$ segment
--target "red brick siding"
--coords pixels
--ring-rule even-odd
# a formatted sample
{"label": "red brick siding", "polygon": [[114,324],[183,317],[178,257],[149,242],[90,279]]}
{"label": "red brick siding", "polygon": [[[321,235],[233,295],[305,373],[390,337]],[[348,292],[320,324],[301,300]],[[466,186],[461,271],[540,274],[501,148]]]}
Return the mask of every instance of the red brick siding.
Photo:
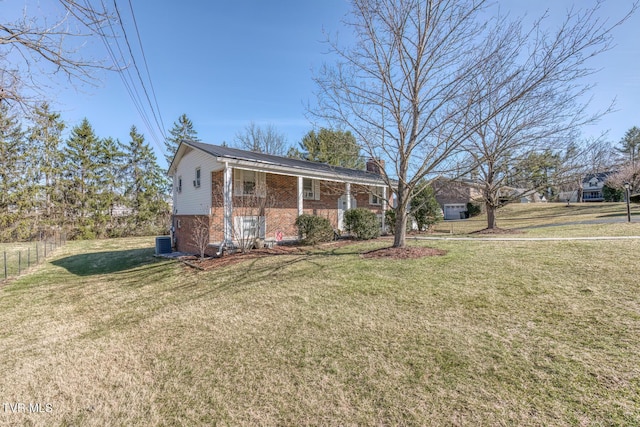
{"label": "red brick siding", "polygon": [[[297,199],[298,195],[298,178],[294,176],[289,176],[267,173],[266,178],[267,191],[266,214],[266,239],[273,239],[279,230],[285,238],[294,238],[298,235],[295,223],[298,213]],[[345,184],[327,181],[320,181],[320,200],[303,200],[303,212],[328,218],[334,228],[338,227],[338,200],[345,192]],[[210,243],[219,243],[224,239],[223,172],[219,171],[211,174],[212,186],[210,228]],[[198,253],[197,246],[192,242],[191,234],[195,224],[196,216],[188,215],[174,215],[174,222],[177,250],[185,252]],[[371,209],[376,214],[382,213],[382,205],[370,205],[369,191],[367,187],[358,185],[351,185],[351,193],[357,202],[357,206]],[[233,196],[234,216],[259,214],[254,207],[243,207],[245,201],[242,197]],[[211,248],[208,253],[215,251]],[[181,226],[177,226],[179,219]]]}
{"label": "red brick siding", "polygon": [[212,183],[211,206],[212,206],[211,213],[210,242],[220,242],[224,240],[224,195],[223,197],[224,180],[223,171],[218,171],[211,174]]}
{"label": "red brick siding", "polygon": [[[193,231],[197,225],[198,218],[202,218],[205,222],[209,222],[206,215],[174,215],[173,220],[174,231],[176,243],[176,250],[180,252],[193,253],[199,253],[199,249],[197,245],[193,240]],[[208,255],[212,255],[216,251],[212,248],[208,248],[206,252]]]}

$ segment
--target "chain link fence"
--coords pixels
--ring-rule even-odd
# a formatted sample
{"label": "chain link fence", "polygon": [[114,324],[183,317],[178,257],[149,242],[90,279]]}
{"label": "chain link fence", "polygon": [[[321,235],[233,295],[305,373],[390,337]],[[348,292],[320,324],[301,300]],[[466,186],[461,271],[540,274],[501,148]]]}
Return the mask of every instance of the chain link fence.
{"label": "chain link fence", "polygon": [[7,243],[0,243],[0,280],[5,281],[10,278],[17,277],[26,272],[33,266],[43,262],[54,253],[56,249],[62,246],[66,243],[66,234],[61,232],[57,232],[47,236],[41,235],[41,238],[35,241]]}

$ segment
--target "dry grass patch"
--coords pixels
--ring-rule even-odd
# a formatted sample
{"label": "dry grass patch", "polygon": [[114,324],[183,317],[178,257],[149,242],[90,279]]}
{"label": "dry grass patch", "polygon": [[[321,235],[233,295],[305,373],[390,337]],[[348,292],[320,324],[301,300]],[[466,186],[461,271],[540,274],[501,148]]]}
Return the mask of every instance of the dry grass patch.
{"label": "dry grass patch", "polygon": [[381,248],[385,243],[364,243],[306,253],[254,259],[206,272],[184,269],[177,263],[153,259],[152,240],[130,239],[113,241],[70,243],[54,262],[0,290],[0,322],[11,326],[0,332],[3,345],[1,394],[6,402],[49,402],[54,406],[51,414],[0,413],[0,424],[65,425],[487,425],[640,425],[640,289],[636,259],[637,242],[435,242],[434,246],[446,255],[414,259],[363,259],[359,254]]}
{"label": "dry grass patch", "polygon": [[[573,203],[569,206],[561,203],[546,203],[524,204],[515,203],[504,206],[497,211],[497,225],[500,229],[524,234],[531,237],[581,237],[640,235],[640,205],[632,205],[631,211],[632,217],[632,224],[626,223],[626,203]],[[486,217],[482,215],[468,220],[452,221],[447,221],[437,224],[435,228],[438,233],[473,236],[486,229]]]}

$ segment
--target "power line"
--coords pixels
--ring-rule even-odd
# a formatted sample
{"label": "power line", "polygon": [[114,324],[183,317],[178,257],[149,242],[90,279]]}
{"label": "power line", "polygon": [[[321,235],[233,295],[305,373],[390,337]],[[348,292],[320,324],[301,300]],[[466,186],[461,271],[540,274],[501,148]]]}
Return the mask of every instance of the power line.
{"label": "power line", "polygon": [[[118,33],[114,28],[111,20],[107,20],[109,27],[96,26],[95,31],[102,39],[108,53],[115,66],[128,94],[144,124],[151,138],[162,153],[166,154],[165,144],[161,142],[156,131],[158,129],[162,138],[166,139],[166,136],[155,92],[152,91],[156,108],[152,103],[139,69],[122,20],[116,1],[113,1],[114,6],[131,61],[128,61],[123,48],[120,43]],[[136,23],[136,31],[145,63],[148,80],[153,90],[149,70]],[[95,11],[90,7],[89,0],[83,0],[91,14],[95,15]],[[133,64],[136,73],[137,79],[132,75],[129,64]],[[148,103],[144,102],[138,87],[141,86]],[[100,0],[103,10],[107,10],[104,0]],[[109,39],[114,39],[116,49],[114,49]],[[150,110],[153,117],[152,121],[147,111]],[[110,34],[105,33],[105,28],[110,29]],[[131,14],[134,13],[130,3]]]}
{"label": "power line", "polygon": [[140,35],[131,0],[128,1],[135,29],[143,59],[149,82],[151,90],[160,121],[163,136],[166,140],[166,135],[163,130],[165,129],[157,99],[149,70]]}
{"label": "power line", "polygon": [[[117,5],[117,1],[114,0],[114,6],[120,25],[122,29],[124,38],[135,70],[145,95],[152,114],[154,118],[156,124],[161,131],[161,133],[164,137],[164,130],[159,121],[158,117],[151,101],[143,79],[142,77],[130,44],[128,36]],[[157,139],[154,131],[150,127],[149,131],[152,132],[153,136]],[[141,49],[142,51],[142,44],[140,44]]]}

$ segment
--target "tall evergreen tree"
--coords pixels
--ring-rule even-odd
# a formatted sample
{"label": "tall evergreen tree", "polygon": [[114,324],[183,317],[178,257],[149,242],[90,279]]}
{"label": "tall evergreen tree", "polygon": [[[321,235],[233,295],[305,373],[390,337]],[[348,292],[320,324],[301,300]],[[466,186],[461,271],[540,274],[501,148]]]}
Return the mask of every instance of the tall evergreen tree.
{"label": "tall evergreen tree", "polygon": [[39,206],[46,216],[54,222],[62,217],[62,212],[58,209],[61,198],[60,182],[62,173],[61,167],[62,159],[60,148],[62,140],[61,134],[65,127],[59,113],[52,112],[48,103],[43,103],[35,109],[32,119],[32,125],[29,130],[29,140],[31,152],[36,161],[38,172],[39,186],[38,197],[40,202]]}
{"label": "tall evergreen tree", "polygon": [[194,129],[192,121],[188,118],[186,114],[182,114],[174,124],[172,128],[169,131],[170,136],[166,138],[165,142],[166,150],[165,158],[167,163],[167,167],[170,165],[181,141],[186,140],[199,141],[196,130]]}
{"label": "tall evergreen tree", "polygon": [[94,212],[96,212],[96,227],[99,235],[111,235],[113,230],[116,226],[114,212],[115,208],[123,203],[124,185],[123,177],[124,159],[124,154],[118,141],[108,136],[108,138],[102,139],[96,154],[96,179],[97,191],[93,200]]}
{"label": "tall evergreen tree", "polygon": [[634,170],[638,161],[638,157],[640,153],[640,128],[634,126],[628,130],[620,142],[620,148],[617,148],[619,152],[625,155],[625,161],[628,161],[631,165]]}
{"label": "tall evergreen tree", "polygon": [[24,178],[25,170],[25,147],[24,134],[21,124],[5,103],[0,103],[0,227],[3,231],[0,235],[0,239],[16,238],[11,229],[14,224],[15,219],[22,213],[20,203],[26,183]]}
{"label": "tall evergreen tree", "polygon": [[72,129],[64,150],[65,199],[68,209],[68,213],[73,224],[80,226],[83,237],[93,237],[93,226],[91,222],[91,218],[95,212],[96,205],[91,202],[99,191],[98,184],[99,163],[98,163],[101,141],[95,134],[93,129],[86,117],[81,123]]}
{"label": "tall evergreen tree", "polygon": [[144,140],[144,136],[137,131],[136,127],[132,125],[130,133],[131,140],[124,147],[125,162],[123,171],[127,181],[125,185],[125,196],[133,212],[131,218],[133,227],[140,233],[157,232],[157,227],[163,225],[158,221],[168,210],[164,189],[167,188],[167,181],[163,172],[157,163],[157,159],[151,148]]}

